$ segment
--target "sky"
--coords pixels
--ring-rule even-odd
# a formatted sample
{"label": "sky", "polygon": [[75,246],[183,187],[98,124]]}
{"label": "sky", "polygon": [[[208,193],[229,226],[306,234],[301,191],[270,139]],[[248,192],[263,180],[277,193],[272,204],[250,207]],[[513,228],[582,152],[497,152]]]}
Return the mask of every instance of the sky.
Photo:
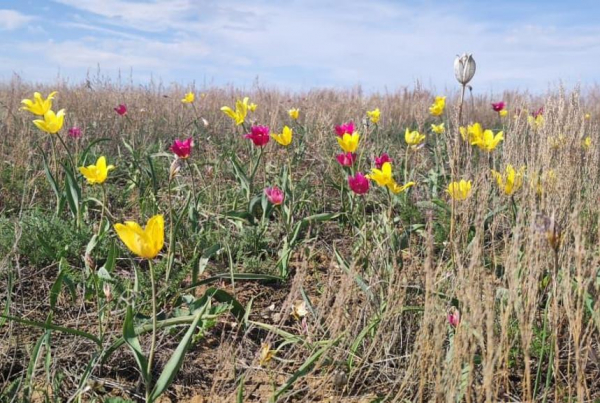
{"label": "sky", "polygon": [[367,91],[391,91],[420,82],[427,88],[442,90],[457,87],[452,65],[457,54],[472,53],[477,63],[477,71],[472,83],[475,90],[493,92],[511,89],[542,91],[561,82],[568,86],[596,84],[600,61],[600,0],[512,0],[494,1],[472,0],[453,1],[413,0],[286,0],[1,0],[0,8],[0,81],[10,80],[15,73],[28,82],[51,83],[60,78],[76,84],[99,72],[113,80],[120,76],[143,85],[151,80],[199,87],[229,85],[248,88],[258,81],[262,85],[302,92],[316,87],[349,88],[359,85]]}

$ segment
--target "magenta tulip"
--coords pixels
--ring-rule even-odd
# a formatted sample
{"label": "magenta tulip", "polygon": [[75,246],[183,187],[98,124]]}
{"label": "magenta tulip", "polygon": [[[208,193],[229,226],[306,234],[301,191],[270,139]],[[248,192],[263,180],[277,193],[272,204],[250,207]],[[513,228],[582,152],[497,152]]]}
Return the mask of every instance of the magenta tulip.
{"label": "magenta tulip", "polygon": [[183,141],[176,139],[173,144],[169,149],[180,158],[185,159],[189,157],[191,153],[191,149],[194,144],[191,137]]}
{"label": "magenta tulip", "polygon": [[246,134],[244,137],[248,139],[251,139],[254,144],[259,147],[262,147],[268,143],[270,138],[269,133],[269,128],[266,126],[253,126],[251,129],[251,133]]}
{"label": "magenta tulip", "polygon": [[348,182],[349,186],[354,193],[359,194],[364,194],[368,192],[370,184],[368,178],[364,175],[359,172],[352,176],[348,176]]}

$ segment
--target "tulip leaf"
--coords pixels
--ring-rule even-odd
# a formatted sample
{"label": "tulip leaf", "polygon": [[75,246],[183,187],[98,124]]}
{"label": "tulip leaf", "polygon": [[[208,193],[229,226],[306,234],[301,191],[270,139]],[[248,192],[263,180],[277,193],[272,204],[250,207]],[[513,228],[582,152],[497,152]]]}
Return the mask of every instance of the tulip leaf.
{"label": "tulip leaf", "polygon": [[[44,171],[46,175],[48,181],[57,198],[57,206],[60,206],[60,201],[62,197],[61,193],[54,177],[51,172],[47,162],[47,157],[43,150],[40,149],[43,159]],[[57,209],[58,212],[61,209]]]}
{"label": "tulip leaf", "polygon": [[80,166],[85,166],[88,155],[92,147],[102,142],[111,141],[111,139],[109,138],[99,138],[89,143],[89,144],[81,154],[78,164]]}
{"label": "tulip leaf", "polygon": [[101,347],[102,343],[97,337],[89,333],[75,329],[60,326],[49,323],[39,322],[15,317],[7,315],[0,314],[0,318],[4,318],[8,320],[12,321],[26,325],[48,330],[55,330],[60,332],[83,337],[88,339],[92,341]]}
{"label": "tulip leaf", "polygon": [[[10,311],[11,302],[12,302],[11,296],[13,291],[13,274],[12,270],[8,270],[7,281],[7,282],[6,305],[5,305],[3,313],[4,316],[8,315]],[[4,317],[0,316],[0,327],[2,327],[7,321],[8,320]]]}
{"label": "tulip leaf", "polygon": [[130,304],[127,307],[125,319],[123,325],[123,338],[126,344],[130,347],[141,373],[147,386],[149,382],[148,362],[147,359],[143,353],[133,324],[133,310]]}
{"label": "tulip leaf", "polygon": [[66,175],[66,186],[65,188],[66,198],[70,208],[73,214],[78,221],[80,213],[81,190],[75,178],[70,170],[63,165],[64,170]]}
{"label": "tulip leaf", "polygon": [[158,398],[168,387],[172,382],[177,374],[183,363],[184,358],[197,326],[205,310],[200,310],[195,316],[186,333],[169,360],[164,367],[162,372],[154,387],[149,400],[151,402]]}

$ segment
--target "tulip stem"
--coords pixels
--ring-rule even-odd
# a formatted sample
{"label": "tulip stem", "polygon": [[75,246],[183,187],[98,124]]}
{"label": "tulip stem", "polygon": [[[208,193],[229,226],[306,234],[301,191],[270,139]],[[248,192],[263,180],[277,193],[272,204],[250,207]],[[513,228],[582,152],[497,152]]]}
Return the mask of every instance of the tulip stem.
{"label": "tulip stem", "polygon": [[171,193],[172,189],[172,178],[170,175],[168,182],[168,197],[169,219],[169,247],[167,255],[167,265],[165,273],[165,283],[169,284],[168,283],[174,259],[174,236],[173,231],[174,227],[173,218],[173,214],[172,197]]}
{"label": "tulip stem", "polygon": [[149,399],[151,391],[152,373],[152,367],[156,343],[157,318],[156,295],[156,287],[154,275],[154,269],[153,264],[151,259],[148,260],[149,266],[150,278],[151,284],[151,288],[152,296],[151,294],[152,304],[152,327],[151,344],[149,353],[148,364],[148,372],[147,377],[149,384],[146,385],[146,401],[150,401]]}
{"label": "tulip stem", "polygon": [[460,103],[459,108],[459,115],[458,119],[459,123],[459,126],[462,125],[462,115],[463,105],[466,87],[466,84],[463,84],[462,87]]}
{"label": "tulip stem", "polygon": [[104,214],[106,206],[107,199],[106,194],[106,189],[104,184],[101,185],[102,191],[102,199],[101,214],[98,227],[97,236],[99,237],[101,232],[104,218]]}

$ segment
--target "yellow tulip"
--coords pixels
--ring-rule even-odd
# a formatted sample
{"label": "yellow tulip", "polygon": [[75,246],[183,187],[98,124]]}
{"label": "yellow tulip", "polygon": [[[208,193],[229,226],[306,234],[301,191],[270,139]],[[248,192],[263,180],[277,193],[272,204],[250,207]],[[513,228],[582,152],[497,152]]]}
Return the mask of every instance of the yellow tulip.
{"label": "yellow tulip", "polygon": [[162,215],[155,215],[148,220],[146,227],[143,230],[140,225],[132,221],[127,221],[123,224],[119,223],[115,224],[114,228],[118,236],[130,251],[142,258],[151,259],[155,258],[163,247],[164,243],[164,219]]}
{"label": "yellow tulip", "polygon": [[387,186],[395,182],[392,175],[392,166],[390,162],[385,162],[380,169],[372,168],[372,172],[366,177],[374,181],[380,186]]}
{"label": "yellow tulip", "polygon": [[508,115],[508,111],[506,110],[502,110],[499,112],[499,116],[502,117],[504,117]]}
{"label": "yellow tulip", "polygon": [[503,139],[503,133],[502,131],[494,135],[491,130],[485,130],[481,138],[472,144],[479,146],[478,147],[483,150],[489,152],[493,151],[497,146]]}
{"label": "yellow tulip", "polygon": [[287,146],[292,143],[293,131],[288,126],[284,126],[283,130],[281,134],[272,133],[271,136],[278,143],[283,146]]}
{"label": "yellow tulip", "polygon": [[376,124],[379,122],[380,118],[380,112],[379,108],[374,109],[376,110],[371,111],[367,111],[367,115],[372,123],[375,124]]}
{"label": "yellow tulip", "polygon": [[293,108],[288,111],[288,115],[289,115],[291,119],[296,120],[299,118],[299,109],[297,108]]}
{"label": "yellow tulip", "polygon": [[443,114],[445,107],[445,103],[446,97],[442,97],[438,96],[435,99],[434,103],[430,106],[429,111],[431,115],[435,116],[439,116]]}
{"label": "yellow tulip", "polygon": [[231,107],[225,106],[220,109],[228,116],[235,121],[238,126],[243,124],[247,115],[249,97],[244,97],[243,101],[237,100],[236,103],[236,107],[235,111],[230,108]]}
{"label": "yellow tulip", "polygon": [[544,125],[545,121],[545,120],[542,114],[538,114],[536,117],[532,116],[528,116],[528,122],[531,128],[535,130],[539,129],[540,128]]}
{"label": "yellow tulip", "polygon": [[418,146],[424,141],[426,137],[425,135],[421,135],[418,131],[412,131],[412,132],[407,128],[405,132],[405,142],[413,148],[415,148]]}
{"label": "yellow tulip", "polygon": [[21,109],[28,111],[35,115],[43,116],[51,109],[52,105],[52,101],[57,93],[56,91],[50,93],[46,99],[44,100],[39,92],[35,92],[33,100],[28,99],[24,99],[20,102],[25,105]]}
{"label": "yellow tulip", "polygon": [[464,127],[460,127],[459,130],[464,141],[466,141],[473,145],[477,144],[483,136],[483,127],[478,123],[474,123],[476,124],[470,125],[466,128]]}
{"label": "yellow tulip", "polygon": [[505,173],[503,174],[494,170],[491,171],[501,191],[502,191],[507,195],[512,195],[522,187],[525,167],[524,166],[519,169],[519,171],[516,171],[511,164],[508,164],[506,168]]}
{"label": "yellow tulip", "polygon": [[460,201],[466,200],[469,196],[471,192],[472,185],[470,180],[466,182],[464,179],[459,182],[453,182],[449,184],[446,191],[452,199]]}
{"label": "yellow tulip", "polygon": [[181,101],[183,103],[193,103],[195,99],[195,96],[193,92],[188,92]]}
{"label": "yellow tulip", "polygon": [[444,123],[443,123],[436,125],[437,124],[432,124],[431,127],[432,132],[436,133],[437,134],[443,134],[445,131]]}
{"label": "yellow tulip", "polygon": [[258,105],[254,103],[250,103],[249,105],[248,103],[248,109],[253,112],[257,110]]}
{"label": "yellow tulip", "polygon": [[87,180],[88,184],[100,184],[104,183],[107,178],[109,171],[115,168],[113,165],[106,166],[106,160],[104,156],[100,156],[97,160],[95,165],[90,165],[86,167],[80,167],[78,168],[80,172]]}
{"label": "yellow tulip", "polygon": [[44,115],[44,119],[42,120],[40,119],[32,121],[39,129],[45,132],[52,134],[56,134],[62,128],[64,121],[65,111],[66,110],[62,109],[55,114],[52,110],[47,111]]}
{"label": "yellow tulip", "polygon": [[592,146],[592,140],[590,136],[586,136],[582,144],[583,148],[587,150],[589,150]]}
{"label": "yellow tulip", "polygon": [[352,153],[355,152],[359,144],[360,136],[356,131],[352,135],[345,133],[342,138],[338,137],[337,138],[338,143],[343,150],[348,153],[348,152]]}
{"label": "yellow tulip", "polygon": [[409,182],[404,185],[400,186],[394,181],[386,185],[387,187],[392,193],[397,194],[402,192],[415,185],[415,182]]}
{"label": "yellow tulip", "polygon": [[259,355],[259,364],[260,366],[264,366],[273,358],[275,354],[273,350],[271,350],[271,347],[269,343],[263,343],[260,350]]}

